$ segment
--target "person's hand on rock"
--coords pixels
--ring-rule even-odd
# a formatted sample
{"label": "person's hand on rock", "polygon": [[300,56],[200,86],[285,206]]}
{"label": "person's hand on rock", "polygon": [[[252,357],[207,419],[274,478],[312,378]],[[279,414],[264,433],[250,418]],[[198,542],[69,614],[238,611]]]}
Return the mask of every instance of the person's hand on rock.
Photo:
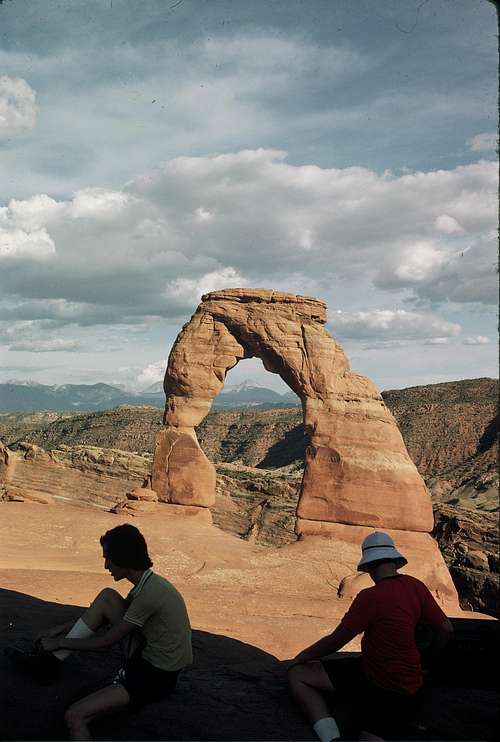
{"label": "person's hand on rock", "polygon": [[41,647],[44,651],[50,652],[59,649],[59,641],[58,639],[45,636],[41,638],[39,643]]}
{"label": "person's hand on rock", "polygon": [[39,642],[44,638],[49,638],[47,637],[53,638],[60,633],[58,625],[57,627],[47,628],[43,629],[36,633],[35,638],[35,642]]}

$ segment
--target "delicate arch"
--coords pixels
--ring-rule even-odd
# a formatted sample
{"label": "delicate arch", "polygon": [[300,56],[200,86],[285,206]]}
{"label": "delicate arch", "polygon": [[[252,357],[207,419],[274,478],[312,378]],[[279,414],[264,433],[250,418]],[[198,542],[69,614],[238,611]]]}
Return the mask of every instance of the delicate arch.
{"label": "delicate arch", "polygon": [[210,507],[215,499],[215,470],[199,446],[194,429],[209,411],[213,400],[222,388],[227,371],[244,358],[259,357],[268,371],[278,374],[301,399],[305,426],[309,439],[297,513],[297,531],[302,532],[328,530],[328,524],[346,524],[429,532],[433,526],[431,501],[424,484],[408,454],[396,423],[375,386],[365,377],[352,372],[342,348],[325,329],[326,305],[319,299],[263,289],[229,289],[206,294],[192,318],[183,328],[170,353],[164,384],[167,397],[163,429],[157,437],[151,483],[161,501]]}

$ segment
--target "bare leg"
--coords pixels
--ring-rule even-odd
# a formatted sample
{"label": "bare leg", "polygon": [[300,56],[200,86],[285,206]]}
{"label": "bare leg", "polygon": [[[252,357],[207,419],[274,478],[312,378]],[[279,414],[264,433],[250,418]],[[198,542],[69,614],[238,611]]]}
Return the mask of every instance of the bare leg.
{"label": "bare leg", "polygon": [[326,671],[319,661],[315,661],[293,666],[288,673],[289,687],[292,695],[313,725],[319,720],[330,716],[331,712],[326,702],[325,695],[333,693],[334,688]]}
{"label": "bare leg", "polygon": [[[121,620],[126,609],[126,601],[114,590],[107,588],[100,592],[91,605],[73,625],[67,634],[68,625],[57,627],[50,632],[49,636],[56,636],[62,629],[66,638],[77,639],[85,639],[94,634],[97,629],[106,624],[114,625]],[[68,656],[72,654],[72,650],[64,649],[58,649],[53,652],[54,656],[60,661],[64,661]]]}
{"label": "bare leg", "polygon": [[126,609],[126,601],[118,592],[110,588],[106,588],[99,593],[90,606],[81,617],[87,626],[91,629],[95,631],[105,624],[109,624],[113,625],[119,623],[122,619]]}
{"label": "bare leg", "polygon": [[108,686],[85,697],[69,707],[65,714],[65,721],[70,733],[70,739],[85,742],[93,739],[90,732],[89,725],[91,721],[110,712],[117,711],[126,707],[129,705],[130,699],[128,692],[122,685],[117,684]]}
{"label": "bare leg", "polygon": [[[110,685],[81,699],[68,708],[65,714],[65,720],[69,730],[71,740],[87,741],[92,739],[89,728],[89,723],[94,719],[111,711],[125,708],[130,702],[129,694],[122,685]],[[94,631],[107,624],[113,625],[120,622],[126,609],[126,603],[119,593],[110,588],[106,588],[98,594],[88,609],[82,614],[81,618],[88,627]]]}

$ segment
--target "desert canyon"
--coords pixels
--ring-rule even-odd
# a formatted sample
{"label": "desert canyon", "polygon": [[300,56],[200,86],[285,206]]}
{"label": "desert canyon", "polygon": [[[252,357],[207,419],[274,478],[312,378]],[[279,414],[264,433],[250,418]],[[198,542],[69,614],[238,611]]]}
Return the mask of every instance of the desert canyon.
{"label": "desert canyon", "polygon": [[[259,289],[230,289],[208,293],[173,345],[165,375],[166,405],[162,424],[148,424],[149,446],[66,445],[63,431],[56,446],[34,441],[31,431],[14,445],[0,446],[2,549],[0,560],[2,611],[2,645],[76,614],[110,579],[103,569],[98,536],[115,525],[134,519],[147,538],[156,569],[170,579],[185,595],[195,633],[195,664],[183,679],[176,702],[96,727],[97,739],[314,739],[311,731],[287,698],[281,662],[334,628],[359,590],[371,584],[368,576],[356,572],[360,542],[372,529],[388,531],[409,561],[403,570],[425,581],[448,616],[491,619],[498,581],[495,545],[487,507],[480,527],[470,512],[455,511],[443,483],[424,481],[416,465],[420,451],[409,454],[396,420],[378,390],[367,378],[352,371],[343,349],[325,329],[326,305],[318,299]],[[273,474],[251,462],[211,461],[207,414],[231,367],[249,357],[259,357],[268,371],[278,374],[301,399],[302,415],[293,411],[283,435],[293,448],[298,443],[292,433],[302,421],[298,458],[304,449],[304,470],[294,466],[295,456]],[[91,678],[89,658],[75,657],[63,688],[38,690],[35,703],[19,677],[2,666],[5,739],[63,739],[64,731],[57,720],[63,707]],[[459,711],[452,690],[436,689],[423,713],[433,739],[493,739],[494,695],[487,689],[462,692]],[[467,560],[482,578],[475,607],[459,598],[451,565],[461,568]],[[470,544],[460,548],[452,534],[469,529]],[[442,502],[437,516],[428,490],[433,488]],[[104,678],[113,658],[106,658],[99,669]],[[359,638],[344,649],[359,651]]]}

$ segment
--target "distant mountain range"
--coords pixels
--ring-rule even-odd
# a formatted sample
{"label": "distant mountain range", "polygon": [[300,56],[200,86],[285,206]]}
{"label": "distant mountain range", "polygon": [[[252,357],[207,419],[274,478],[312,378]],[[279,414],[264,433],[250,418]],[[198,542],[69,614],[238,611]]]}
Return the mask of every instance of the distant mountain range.
{"label": "distant mountain range", "polygon": [[[46,385],[31,381],[20,381],[12,380],[0,385],[0,412],[23,412],[39,410],[52,411],[100,411],[121,405],[150,405],[163,408],[165,401],[162,382],[155,383],[142,392],[134,393],[115,386],[99,383],[89,385],[81,384]],[[250,379],[238,385],[227,385],[213,403],[214,408],[232,408],[252,406],[298,406],[300,402],[297,396],[291,392],[282,394],[262,386]]]}
{"label": "distant mountain range", "polygon": [[300,405],[300,399],[291,391],[281,394],[275,391],[265,387],[251,380],[246,380],[241,383],[236,385],[226,385],[218,396],[214,401],[214,407],[225,408],[262,405],[273,406],[291,406]]}

